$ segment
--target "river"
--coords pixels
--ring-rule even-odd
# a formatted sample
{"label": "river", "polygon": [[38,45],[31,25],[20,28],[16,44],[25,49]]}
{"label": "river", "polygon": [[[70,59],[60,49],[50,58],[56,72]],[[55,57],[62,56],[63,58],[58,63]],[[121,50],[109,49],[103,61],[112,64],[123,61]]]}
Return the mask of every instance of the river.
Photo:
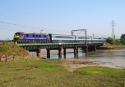
{"label": "river", "polygon": [[[99,62],[99,64],[97,65],[111,67],[116,68],[116,67],[120,68],[118,67],[123,68],[125,68],[125,49],[114,49],[112,50],[97,50],[95,53],[95,54],[88,56],[90,57],[85,57],[85,55],[86,54],[82,53],[83,52],[79,50],[79,59],[81,59],[86,60]],[[68,49],[67,52],[67,59],[73,59],[74,56],[73,49]],[[58,59],[58,51],[54,51],[56,50],[52,51],[51,50],[51,54],[50,58],[53,59]],[[46,50],[41,50],[41,54],[40,52],[41,57],[42,57],[46,58]],[[34,53],[32,53],[32,55],[37,55]],[[63,59],[63,56],[62,57]]]}
{"label": "river", "polygon": [[87,58],[93,61],[103,62],[104,63],[100,65],[112,67],[118,67],[125,68],[125,49],[115,49],[111,50],[97,50],[97,52],[93,55],[92,55],[89,57]]}

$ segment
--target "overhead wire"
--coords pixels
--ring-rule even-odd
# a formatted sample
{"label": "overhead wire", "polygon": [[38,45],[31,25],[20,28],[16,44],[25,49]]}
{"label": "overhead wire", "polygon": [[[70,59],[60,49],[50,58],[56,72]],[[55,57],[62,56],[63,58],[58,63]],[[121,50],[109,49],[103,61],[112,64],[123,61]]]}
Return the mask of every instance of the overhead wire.
{"label": "overhead wire", "polygon": [[10,22],[4,21],[0,21],[0,24],[4,24],[16,26],[26,28],[31,28],[36,29],[37,27],[26,25],[18,24]]}

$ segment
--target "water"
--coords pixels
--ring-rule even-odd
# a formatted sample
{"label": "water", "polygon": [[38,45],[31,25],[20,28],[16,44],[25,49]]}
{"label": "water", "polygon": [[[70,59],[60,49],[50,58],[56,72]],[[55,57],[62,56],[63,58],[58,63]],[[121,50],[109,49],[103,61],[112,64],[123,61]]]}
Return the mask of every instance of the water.
{"label": "water", "polygon": [[[55,51],[51,52],[50,58],[53,59],[58,59],[58,51]],[[74,51],[73,51],[69,50],[71,51],[66,52],[66,58],[71,59],[69,58],[74,58]],[[85,56],[85,52],[84,54],[80,49],[78,52],[78,54],[80,58]],[[46,58],[48,56],[45,54],[41,54],[43,55],[41,56]],[[64,58],[63,54],[62,53],[62,58]]]}
{"label": "water", "polygon": [[121,67],[125,68],[125,49],[117,49],[113,50],[98,50],[95,54],[90,56],[89,59],[93,60],[94,61],[105,62],[104,65],[104,66],[108,66]]}
{"label": "water", "polygon": [[[66,56],[67,59],[74,58],[74,50],[72,49],[67,49]],[[58,59],[58,51],[56,50],[51,50],[50,53],[50,58],[53,59]],[[42,49],[41,50],[40,56],[44,58],[47,58],[46,50]],[[85,56],[85,52],[84,54],[80,49],[78,52],[79,57],[82,58]],[[35,55],[37,54],[34,52],[30,52],[30,54],[34,56]],[[63,54],[62,53],[62,58],[64,58]]]}
{"label": "water", "polygon": [[[95,61],[100,62],[101,66],[116,67],[125,68],[125,49],[116,49],[112,50],[97,50],[95,54],[91,55],[91,56],[86,58],[84,52],[83,54],[81,50],[79,50],[79,58],[83,59],[87,59],[88,60],[89,59],[91,61]],[[66,54],[67,59],[74,58],[74,53],[73,49],[68,49],[67,52],[67,56]],[[54,50],[55,51],[51,51],[51,53],[50,58],[53,59],[58,59],[58,51]],[[47,57],[46,50],[42,50],[40,54],[42,58],[43,57],[46,58]],[[37,55],[34,53],[32,53],[32,55]],[[65,58],[63,56],[62,54],[62,58]]]}

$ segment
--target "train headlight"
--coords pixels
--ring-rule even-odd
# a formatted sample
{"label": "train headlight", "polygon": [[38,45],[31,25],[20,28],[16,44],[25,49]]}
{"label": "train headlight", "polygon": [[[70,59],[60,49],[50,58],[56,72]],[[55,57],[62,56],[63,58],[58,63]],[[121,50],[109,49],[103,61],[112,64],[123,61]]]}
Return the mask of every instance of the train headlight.
{"label": "train headlight", "polygon": [[20,36],[16,35],[15,38],[20,38]]}
{"label": "train headlight", "polygon": [[17,40],[21,37],[19,35],[15,35],[14,38],[16,40]]}

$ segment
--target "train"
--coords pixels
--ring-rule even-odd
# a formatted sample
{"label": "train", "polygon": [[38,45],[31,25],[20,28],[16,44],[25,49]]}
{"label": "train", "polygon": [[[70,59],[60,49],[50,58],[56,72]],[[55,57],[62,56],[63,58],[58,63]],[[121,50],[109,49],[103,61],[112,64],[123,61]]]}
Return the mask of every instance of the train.
{"label": "train", "polygon": [[105,38],[104,37],[96,36],[86,36],[88,37],[77,35],[70,35],[58,34],[54,34],[40,33],[27,33],[21,32],[17,32],[14,34],[14,38],[13,38],[15,41],[19,41],[23,42],[21,41],[25,42],[23,41],[28,42],[84,42],[86,40],[89,42],[96,41],[94,42],[99,41],[97,42],[101,41],[99,42],[104,41],[105,41]]}

